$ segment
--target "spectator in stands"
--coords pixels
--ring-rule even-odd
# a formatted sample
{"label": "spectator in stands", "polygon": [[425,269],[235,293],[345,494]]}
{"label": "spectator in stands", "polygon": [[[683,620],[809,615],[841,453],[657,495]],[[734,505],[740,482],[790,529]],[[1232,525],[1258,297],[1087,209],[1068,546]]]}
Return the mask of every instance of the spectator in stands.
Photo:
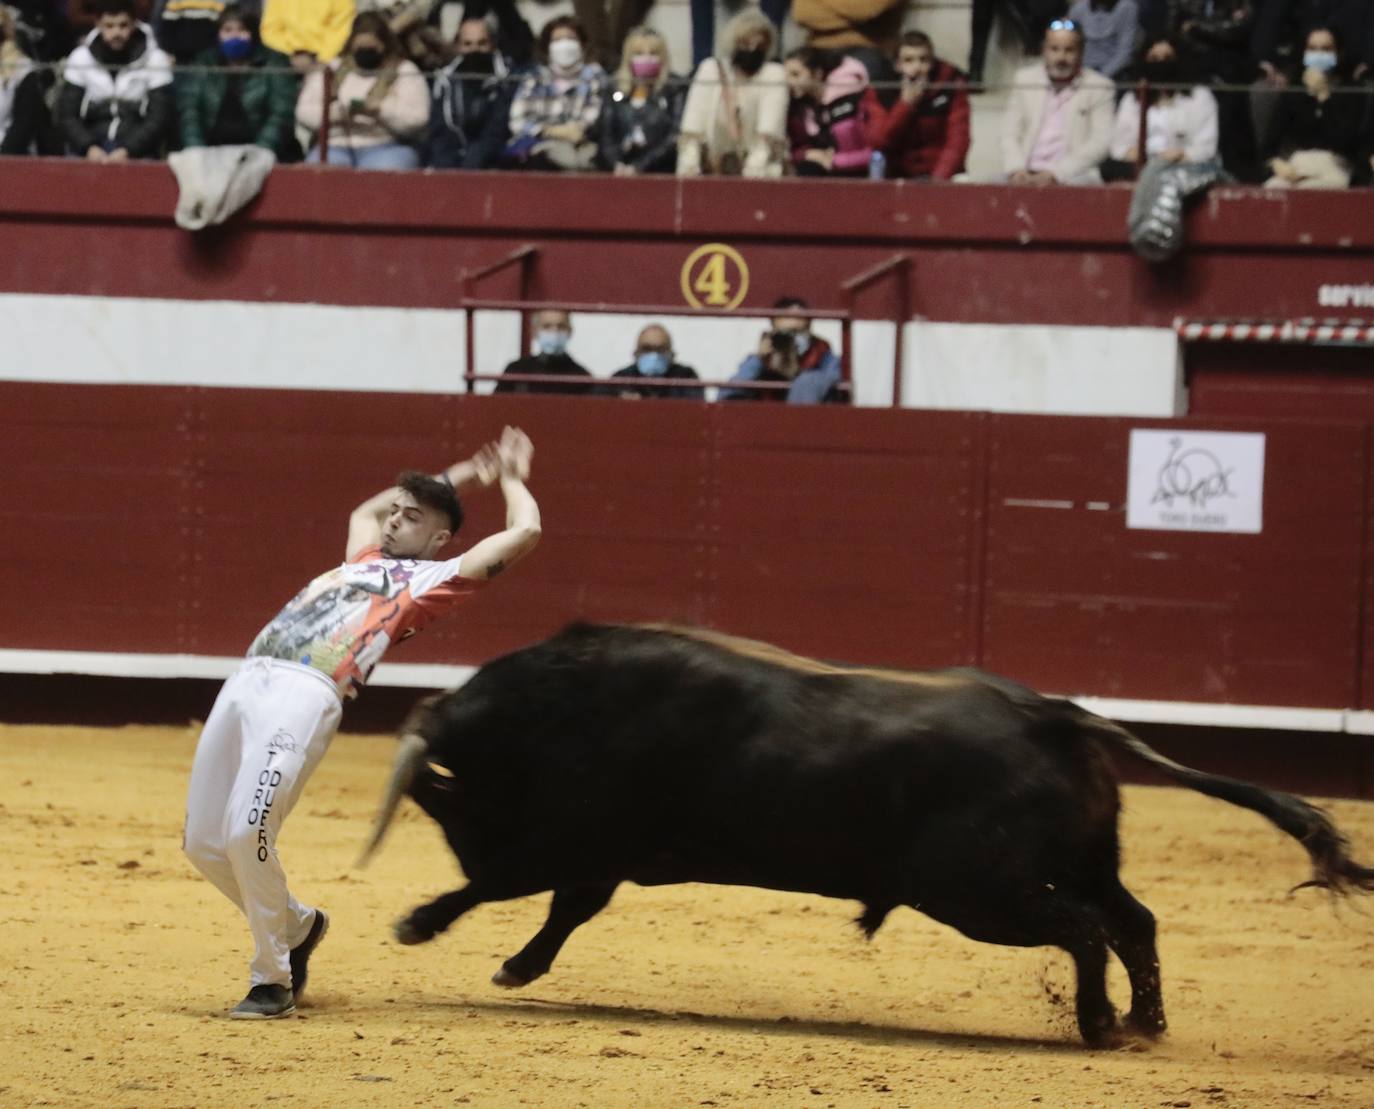
{"label": "spectator in stands", "polygon": [[158,46],[172,56],[178,67],[196,61],[198,56],[217,47],[218,21],[226,5],[224,0],[156,0],[151,21]]}
{"label": "spectator in stands", "polygon": [[17,39],[15,22],[9,9],[0,4],[0,155],[53,154],[60,152],[60,143],[53,129],[44,94],[43,74],[24,53]]}
{"label": "spectator in stands", "polygon": [[[420,162],[417,145],[429,118],[429,90],[418,68],[403,56],[401,46],[384,17],[375,12],[361,14],[356,18],[342,55],[328,66],[334,73],[332,96],[328,106],[329,127],[328,164],[364,169],[403,170],[418,168]],[[324,120],[324,76],[321,68],[308,73],[297,105],[296,120],[318,136]],[[307,160],[319,161],[318,139]]]}
{"label": "spectator in stands", "polygon": [[197,68],[182,74],[175,87],[183,147],[253,144],[272,151],[285,161],[293,151],[298,161],[300,154],[292,132],[298,85],[285,56],[264,47],[258,39],[256,21],[236,4],[225,7],[218,20],[217,45],[196,57]]}
{"label": "spectator in stands", "polygon": [[501,155],[501,162],[509,167],[549,170],[591,170],[598,153],[597,126],[606,92],[606,73],[598,63],[586,61],[586,33],[577,18],[562,15],[547,22],[539,34],[538,53],[542,63],[519,83],[512,100],[509,118],[510,141]]}
{"label": "spectator in stands", "polygon": [[32,61],[40,63],[56,62],[66,57],[72,47],[72,31],[65,12],[65,6],[56,0],[6,0],[2,6],[9,9],[12,24],[11,35],[24,55]]}
{"label": "spectator in stands", "polygon": [[1175,44],[1186,72],[1213,86],[1218,105],[1220,151],[1225,166],[1236,177],[1248,181],[1256,180],[1258,171],[1255,138],[1248,93],[1243,90],[1215,86],[1232,86],[1247,82],[1253,72],[1248,47],[1254,13],[1251,0],[1170,0],[1167,34]]}
{"label": "spectator in stands", "polygon": [[[547,375],[591,379],[591,373],[566,353],[572,332],[570,315],[566,310],[544,309],[534,313],[533,320],[535,352],[510,363],[502,373],[506,375]],[[514,381],[499,381],[494,392],[523,394],[537,393],[588,395],[594,388],[572,383],[567,384]]]}
{"label": "spectator in stands", "polygon": [[639,333],[634,353],[635,360],[632,364],[612,374],[611,384],[600,389],[600,394],[630,399],[646,398],[705,399],[702,390],[688,387],[654,384],[660,379],[699,379],[693,368],[676,363],[670,334],[661,324],[650,324]]}
{"label": "spectator in stands", "polygon": [[[716,0],[690,0],[692,55],[692,67],[694,71],[710,56],[717,43],[715,23],[716,9]],[[775,28],[781,28],[788,14],[791,0],[761,0],[760,5],[763,14]]]}
{"label": "spectator in stands", "polygon": [[1150,84],[1146,99],[1146,149],[1143,159],[1139,150],[1140,102],[1138,91],[1128,91],[1119,103],[1109,156],[1101,169],[1104,181],[1129,180],[1144,162],[1156,158],[1175,163],[1198,163],[1215,159],[1218,148],[1218,112],[1215,98],[1207,86],[1195,85],[1190,88],[1168,88],[1188,83],[1176,47],[1168,38],[1162,38],[1148,44],[1141,59],[1140,75]]}
{"label": "spectator in stands", "polygon": [[699,65],[690,87],[683,113],[677,171],[682,176],[709,174],[773,177],[782,175],[785,160],[788,93],[783,65],[766,60],[773,53],[777,39],[776,27],[758,9],[746,8],[726,23],[721,35],[720,56],[706,59]]}
{"label": "spectator in stands", "polygon": [[946,180],[963,171],[970,144],[970,109],[966,78],[956,67],[935,57],[931,40],[924,32],[910,31],[903,35],[898,54],[898,68],[901,78],[901,91],[883,123],[879,145],[886,157],[887,176],[903,178],[930,178]]}
{"label": "spectator in stands", "polygon": [[614,86],[604,106],[599,124],[600,161],[602,166],[621,176],[673,172],[676,164],[678,131],[684,98],[682,87],[674,81],[669,69],[668,45],[662,35],[650,27],[639,27],[629,32],[624,45],[624,54],[614,80]]}
{"label": "spectator in stands", "polygon": [[[64,7],[66,19],[73,35],[82,41],[95,29],[106,0],[66,0]],[[134,0],[133,13],[135,21],[141,24],[151,24],[154,0]],[[59,6],[63,6],[62,0],[58,0]]]}
{"label": "spectator in stands", "polygon": [[441,169],[481,169],[490,167],[507,141],[509,109],[514,90],[509,61],[496,51],[490,25],[485,19],[465,18],[459,25],[455,44],[458,57],[436,74],[431,96],[429,128],[429,165]]}
{"label": "spectator in stands", "polygon": [[261,39],[266,46],[290,58],[292,66],[302,73],[309,72],[321,63],[329,63],[338,57],[349,37],[356,13],[354,0],[265,0],[261,26]]}
{"label": "spectator in stands", "polygon": [[445,40],[437,28],[427,23],[433,0],[356,0],[357,12],[377,12],[385,18],[401,45],[403,56],[415,63],[418,68],[427,73],[447,65],[454,57],[453,45]]}
{"label": "spectator in stands", "polygon": [[1362,108],[1360,96],[1337,94],[1345,78],[1339,41],[1333,29],[1318,26],[1307,34],[1303,56],[1302,92],[1282,96],[1277,106],[1267,164],[1274,174],[1264,184],[1272,188],[1348,188],[1360,153]]}
{"label": "spectator in stands", "polygon": [[1016,184],[1100,184],[1099,164],[1107,157],[1113,122],[1114,86],[1107,78],[1082,66],[1083,31],[1070,19],[1051,22],[1042,47],[1042,63],[1019,69],[1006,111],[1002,140],[1003,163],[1007,181]]}
{"label": "spectator in stands", "polygon": [[1068,18],[1084,29],[1084,66],[1114,81],[1120,80],[1130,64],[1134,53],[1139,29],[1139,14],[1135,0],[1075,0],[1068,12]]}
{"label": "spectator in stands", "polygon": [[150,28],[134,19],[132,0],[106,0],[95,28],[68,59],[57,104],[58,123],[70,153],[99,162],[119,162],[134,158],[158,158],[173,130],[172,60],[156,46]]}
{"label": "spectator in stands", "polygon": [[1297,80],[1302,71],[1301,57],[1306,31],[1317,26],[1328,26],[1344,45],[1345,62],[1352,80],[1365,80],[1374,66],[1374,0],[1257,0],[1250,44],[1251,57],[1271,88],[1283,89]]}
{"label": "spectator in stands", "polygon": [[721,390],[721,400],[755,399],[772,400],[786,399],[791,404],[808,404],[845,401],[845,395],[838,387],[841,380],[841,361],[826,341],[812,334],[808,317],[785,314],[787,308],[808,309],[807,301],[795,296],[783,296],[774,303],[777,314],[772,319],[772,329],[762,335],[757,352],[746,357],[731,382],[791,382],[788,390]]}
{"label": "spectator in stands", "polygon": [[[495,26],[495,52],[506,59],[512,69],[517,71],[535,63],[535,37],[530,26],[521,14],[515,0],[466,0],[463,6],[461,23],[471,20],[485,20],[489,27]],[[441,4],[435,8],[434,15],[442,8]]]}
{"label": "spectator in stands", "polygon": [[868,171],[875,144],[881,136],[884,113],[874,90],[870,87],[866,69],[858,61],[832,51],[803,46],[789,53],[783,65],[790,95],[788,132],[793,173],[802,176],[864,176]]}

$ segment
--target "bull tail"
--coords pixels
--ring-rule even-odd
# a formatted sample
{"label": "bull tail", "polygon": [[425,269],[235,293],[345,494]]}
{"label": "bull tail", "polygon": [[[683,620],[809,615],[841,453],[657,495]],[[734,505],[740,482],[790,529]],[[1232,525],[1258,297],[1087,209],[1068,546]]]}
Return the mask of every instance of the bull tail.
{"label": "bull tail", "polygon": [[400,801],[414,781],[428,754],[428,743],[424,736],[415,731],[407,731],[402,733],[392,772],[378,812],[374,820],[370,837],[355,865],[360,868],[365,867],[381,844],[398,808]]}
{"label": "bull tail", "polygon": [[1205,773],[1183,765],[1159,753],[1119,724],[1083,711],[1081,723],[1090,732],[1110,745],[1150,765],[1175,782],[1208,796],[1257,812],[1302,845],[1310,857],[1313,869],[1312,877],[1293,888],[1320,887],[1341,895],[1359,892],[1374,892],[1374,869],[1360,865],[1352,858],[1349,841],[1326,812],[1291,794],[1267,790],[1239,780]]}

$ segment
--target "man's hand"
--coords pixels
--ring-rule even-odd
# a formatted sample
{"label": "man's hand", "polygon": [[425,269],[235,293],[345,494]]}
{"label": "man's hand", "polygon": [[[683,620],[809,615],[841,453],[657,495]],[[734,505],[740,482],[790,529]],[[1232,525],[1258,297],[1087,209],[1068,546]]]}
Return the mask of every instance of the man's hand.
{"label": "man's hand", "polygon": [[926,90],[926,80],[914,81],[904,80],[901,87],[900,98],[902,102],[910,105],[919,100]]}
{"label": "man's hand", "polygon": [[1295,182],[1299,180],[1299,175],[1290,163],[1283,159],[1279,158],[1270,159],[1269,165],[1275,175],[1286,181]]}
{"label": "man's hand", "polygon": [[1285,74],[1272,63],[1267,61],[1260,61],[1259,66],[1262,72],[1265,84],[1272,89],[1282,89],[1287,87],[1289,83]]}
{"label": "man's hand", "polygon": [[1185,150],[1178,148],[1169,148],[1162,152],[1160,156],[1165,162],[1178,163],[1184,161],[1186,154]]}
{"label": "man's hand", "polygon": [[827,148],[813,148],[807,150],[804,155],[804,160],[817,164],[828,172],[833,169],[834,157],[834,150]]}
{"label": "man's hand", "polygon": [[639,172],[634,166],[627,163],[617,163],[614,168],[613,172],[615,176],[636,176]]}
{"label": "man's hand", "polygon": [[758,349],[758,355],[766,364],[774,351],[771,338],[771,332],[764,332],[761,337]]}
{"label": "man's hand", "polygon": [[129,159],[129,154],[127,150],[123,148],[117,148],[108,154],[107,161],[112,163],[121,162],[127,162]]}
{"label": "man's hand", "polygon": [[85,156],[87,160],[99,163],[103,163],[107,161],[107,156],[103,148],[97,145],[93,145],[87,148]]}
{"label": "man's hand", "polygon": [[1331,95],[1330,84],[1327,73],[1309,66],[1302,74],[1302,83],[1309,93],[1322,102]]}
{"label": "man's hand", "polygon": [[534,449],[531,440],[521,429],[507,426],[503,431],[498,447],[501,477],[513,477],[522,482],[528,481]]}
{"label": "man's hand", "polygon": [[1022,169],[1015,171],[1011,174],[1009,179],[1011,183],[1016,184],[1041,186],[1056,183],[1053,174],[1047,171],[1031,171]]}

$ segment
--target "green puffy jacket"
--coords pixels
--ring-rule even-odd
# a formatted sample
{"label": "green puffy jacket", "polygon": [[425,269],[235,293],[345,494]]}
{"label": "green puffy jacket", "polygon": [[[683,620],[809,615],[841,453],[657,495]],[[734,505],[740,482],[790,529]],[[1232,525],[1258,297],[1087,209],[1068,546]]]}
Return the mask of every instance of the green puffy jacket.
{"label": "green puffy jacket", "polygon": [[[298,81],[287,57],[258,44],[248,60],[241,89],[241,98],[245,112],[256,130],[255,144],[272,150],[280,155],[293,130]],[[228,76],[224,71],[210,72],[188,67],[176,74],[176,97],[183,147],[204,146],[218,116],[228,83]],[[194,66],[225,66],[224,60],[215,46],[196,56]]]}

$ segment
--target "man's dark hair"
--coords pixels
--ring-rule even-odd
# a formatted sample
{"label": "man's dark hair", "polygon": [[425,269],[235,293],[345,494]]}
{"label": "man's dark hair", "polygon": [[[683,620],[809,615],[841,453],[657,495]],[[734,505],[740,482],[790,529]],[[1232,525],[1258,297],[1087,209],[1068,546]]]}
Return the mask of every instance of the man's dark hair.
{"label": "man's dark hair", "polygon": [[903,33],[899,41],[899,49],[903,47],[924,48],[934,56],[934,48],[931,38],[924,32],[917,30],[913,30]]}
{"label": "man's dark hair", "polygon": [[95,7],[97,18],[107,15],[116,15],[123,14],[135,19],[136,15],[134,0],[101,0]]}
{"label": "man's dark hair", "polygon": [[454,489],[449,483],[418,471],[408,471],[397,476],[396,485],[403,491],[410,494],[418,504],[438,511],[446,515],[450,524],[450,531],[456,534],[463,523],[463,511]]}
{"label": "man's dark hair", "polygon": [[774,303],[772,308],[776,309],[797,308],[805,310],[810,307],[808,302],[802,298],[792,295],[782,295]]}

